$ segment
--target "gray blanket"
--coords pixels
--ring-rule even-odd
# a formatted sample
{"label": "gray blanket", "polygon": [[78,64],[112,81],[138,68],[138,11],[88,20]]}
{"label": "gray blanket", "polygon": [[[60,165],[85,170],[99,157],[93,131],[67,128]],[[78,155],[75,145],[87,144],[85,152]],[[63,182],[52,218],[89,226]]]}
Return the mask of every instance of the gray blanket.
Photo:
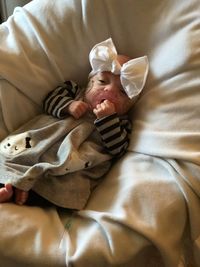
{"label": "gray blanket", "polygon": [[92,117],[88,116],[82,119],[76,120],[70,116],[65,119],[60,120],[47,115],[39,115],[23,126],[18,130],[3,140],[0,145],[0,183],[11,183],[16,187],[27,191],[32,189],[40,195],[53,203],[62,207],[78,209],[82,209],[85,205],[90,195],[91,189],[96,183],[98,179],[108,171],[110,164],[110,156],[103,149],[100,138],[94,126]]}

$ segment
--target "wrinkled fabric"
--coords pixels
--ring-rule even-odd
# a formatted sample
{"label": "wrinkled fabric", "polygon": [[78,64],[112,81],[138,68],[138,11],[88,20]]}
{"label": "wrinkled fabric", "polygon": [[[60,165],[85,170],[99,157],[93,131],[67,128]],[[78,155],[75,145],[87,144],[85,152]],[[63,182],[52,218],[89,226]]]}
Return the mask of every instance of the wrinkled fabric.
{"label": "wrinkled fabric", "polygon": [[3,140],[0,144],[0,183],[3,184],[9,183],[18,188],[25,191],[33,190],[41,196],[60,207],[75,209],[83,209],[87,202],[91,193],[92,188],[95,182],[97,183],[100,178],[107,173],[111,165],[111,157],[104,149],[97,131],[93,122],[93,116],[88,115],[76,121],[72,116],[68,116],[64,119],[60,120],[49,115],[42,114],[37,116],[29,122]]}
{"label": "wrinkled fabric", "polygon": [[47,93],[65,80],[74,80],[81,85],[86,84],[90,68],[88,60],[89,52],[94,45],[111,37],[119,54],[125,54],[133,58],[147,55],[149,60],[149,73],[145,86],[130,113],[133,127],[128,153],[116,163],[90,197],[88,204],[83,210],[76,212],[35,207],[20,207],[10,203],[0,205],[0,223],[2,230],[0,242],[0,254],[2,267],[46,266],[107,267],[156,267],[200,267],[200,169],[200,123],[199,95],[200,81],[200,56],[199,51],[200,43],[200,0],[183,1],[179,0],[153,0],[147,1],[125,0],[83,0],[59,0],[55,1],[43,0],[34,0],[23,9],[17,8],[13,16],[0,26],[0,75],[1,121],[0,130],[1,138],[15,129],[40,111],[42,101]]}

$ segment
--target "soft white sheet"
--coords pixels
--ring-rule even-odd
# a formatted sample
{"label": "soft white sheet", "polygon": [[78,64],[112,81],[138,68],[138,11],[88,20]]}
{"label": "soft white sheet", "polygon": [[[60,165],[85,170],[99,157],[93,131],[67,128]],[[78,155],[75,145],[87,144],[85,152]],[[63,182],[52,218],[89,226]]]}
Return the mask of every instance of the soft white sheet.
{"label": "soft white sheet", "polygon": [[52,208],[48,210],[37,208],[18,207],[13,204],[0,204],[0,223],[2,231],[0,243],[1,266],[59,266],[96,267],[119,266],[128,267],[137,266],[200,267],[200,122],[199,95],[200,81],[200,0],[183,1],[179,0],[153,0],[149,1],[125,0],[83,0],[59,0],[55,1],[43,0],[34,0],[23,9],[19,8],[15,10],[14,16],[0,26],[0,74],[2,78],[0,84],[2,119],[0,133],[2,137],[39,112],[42,99],[47,92],[66,79],[73,79],[82,85],[86,82],[89,70],[88,53],[94,44],[111,37],[119,52],[135,57],[146,54],[150,62],[150,72],[145,89],[132,111],[133,130],[129,151],[114,167],[102,183],[93,194],[85,210],[71,214],[66,211],[57,212]]}

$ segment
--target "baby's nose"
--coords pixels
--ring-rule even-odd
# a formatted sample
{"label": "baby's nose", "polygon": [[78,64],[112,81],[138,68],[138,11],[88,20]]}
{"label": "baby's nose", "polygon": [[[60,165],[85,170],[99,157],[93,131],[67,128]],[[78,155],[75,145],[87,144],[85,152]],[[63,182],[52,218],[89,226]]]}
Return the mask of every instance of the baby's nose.
{"label": "baby's nose", "polygon": [[107,85],[104,89],[106,91],[114,91],[115,90],[115,86],[112,84]]}
{"label": "baby's nose", "polygon": [[119,84],[113,83],[112,84],[108,84],[105,88],[106,91],[115,92],[117,91],[119,86],[117,85]]}
{"label": "baby's nose", "polygon": [[122,86],[120,84],[116,83],[113,83],[108,85],[105,87],[106,92],[107,91],[109,91],[115,93],[118,91],[122,90]]}

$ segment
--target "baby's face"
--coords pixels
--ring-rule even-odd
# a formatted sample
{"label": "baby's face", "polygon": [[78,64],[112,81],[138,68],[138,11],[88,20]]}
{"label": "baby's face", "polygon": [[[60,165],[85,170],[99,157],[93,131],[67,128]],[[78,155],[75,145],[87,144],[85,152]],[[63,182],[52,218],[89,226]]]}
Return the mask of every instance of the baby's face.
{"label": "baby's face", "polygon": [[114,104],[115,108],[116,111],[118,115],[122,115],[126,113],[130,109],[131,105],[131,101],[125,92],[121,84],[119,75],[115,75],[110,72],[100,72],[93,76],[90,81],[91,85],[86,91],[85,96],[85,101],[88,103],[92,110],[99,104],[103,102],[104,100],[108,100]]}

